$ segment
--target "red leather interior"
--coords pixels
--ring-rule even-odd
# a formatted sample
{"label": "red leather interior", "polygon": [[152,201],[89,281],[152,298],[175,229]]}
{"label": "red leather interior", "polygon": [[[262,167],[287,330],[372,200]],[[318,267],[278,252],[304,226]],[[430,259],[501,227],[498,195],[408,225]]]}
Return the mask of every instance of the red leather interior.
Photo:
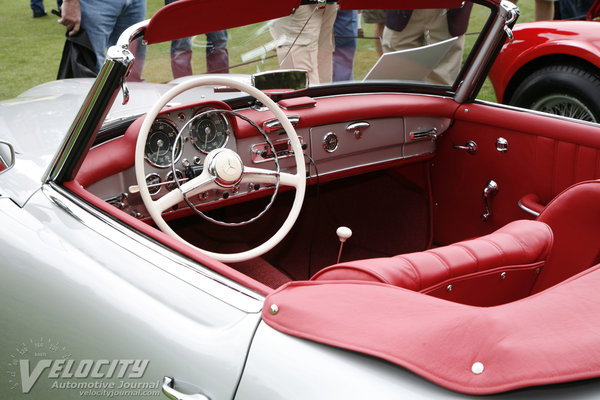
{"label": "red leather interior", "polygon": [[[600,358],[597,353],[600,346],[600,304],[597,293],[600,286],[600,266],[596,266],[539,294],[517,301],[493,307],[474,307],[447,301],[390,285],[368,282],[330,281],[314,282],[293,282],[278,289],[266,298],[261,318],[270,326],[284,333],[380,358],[396,364],[449,389],[472,394],[491,394],[530,386],[558,383],[600,376]],[[530,397],[529,391],[502,394],[501,398]],[[483,374],[473,374],[472,367],[476,361],[485,366]],[[442,398],[461,396],[437,391],[436,395]],[[275,303],[279,311],[274,314],[269,310]],[[548,388],[546,393],[548,398],[552,389]]]}
{"label": "red leather interior", "polygon": [[384,283],[426,293],[471,305],[488,306],[515,300],[529,295],[537,276],[552,247],[553,235],[548,225],[537,221],[519,220],[511,223],[489,235],[426,251],[399,255],[392,257],[370,259],[347,262],[328,267],[315,274],[311,280],[360,280]]}
{"label": "red leather interior", "polygon": [[[455,121],[449,130],[439,138],[436,156],[432,161],[431,169],[434,209],[434,243],[444,245],[469,238],[488,234],[514,220],[533,217],[518,207],[518,202],[524,195],[533,194],[538,196],[541,204],[546,204],[564,189],[575,183],[600,177],[600,134],[595,126],[575,123],[552,117],[542,117],[525,112],[519,113],[498,107],[491,110],[488,105],[468,104],[460,107],[455,116]],[[484,186],[491,178],[498,183],[499,192],[490,198],[491,216],[487,222],[480,220],[484,209],[482,194]],[[453,145],[463,145],[469,140],[475,140],[479,149],[475,155],[453,148]],[[503,153],[496,150],[496,140],[501,137],[507,139],[509,144],[508,151]]]}
{"label": "red leather interior", "polygon": [[519,201],[519,205],[533,212],[538,213],[538,216],[542,212],[545,207],[542,203],[538,195],[531,193],[522,197]]}
{"label": "red leather interior", "polygon": [[[456,109],[457,105],[453,100],[427,96],[401,95],[368,95],[317,99],[315,107],[285,111],[288,116],[300,116],[299,127],[309,127],[344,121],[349,121],[358,119],[380,118],[399,115],[406,116],[420,116],[424,115],[450,118]],[[141,117],[130,125],[124,136],[90,150],[76,176],[76,181],[86,187],[103,179],[132,167],[134,163],[134,153],[138,132],[145,117]],[[251,137],[259,135],[255,128],[246,122],[238,118],[232,122],[237,138]],[[275,117],[270,111],[259,111],[251,109],[239,111],[261,126],[265,122]],[[230,109],[225,103],[213,101],[202,105]],[[173,112],[191,105],[182,105],[177,107],[169,108],[168,112]],[[349,171],[341,171],[346,175]],[[416,158],[410,162],[416,162]]]}
{"label": "red leather interior", "polygon": [[[366,119],[383,118],[393,116],[426,116],[451,118],[459,104],[450,99],[427,96],[392,94],[366,94],[353,96],[318,98],[314,107],[295,109],[283,111],[289,116],[299,116],[300,120],[297,128],[310,127],[359,119]],[[240,112],[261,126],[265,121],[275,118],[271,111],[248,109]],[[238,121],[238,129],[236,133],[237,138],[250,137],[258,135],[256,129],[244,121]],[[286,100],[282,100],[284,104],[289,104]]]}
{"label": "red leather interior", "polygon": [[538,292],[556,284],[600,262],[600,181],[594,180],[579,183],[565,190],[549,203],[537,219],[548,224],[554,232],[555,242],[546,266],[542,271],[534,287],[534,292]]}

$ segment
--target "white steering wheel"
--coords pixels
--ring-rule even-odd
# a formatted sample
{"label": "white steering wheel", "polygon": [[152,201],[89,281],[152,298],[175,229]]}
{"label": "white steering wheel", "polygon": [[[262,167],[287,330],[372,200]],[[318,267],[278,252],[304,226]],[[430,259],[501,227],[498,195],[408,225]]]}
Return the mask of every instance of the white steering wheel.
{"label": "white steering wheel", "polygon": [[[252,86],[228,77],[201,76],[182,82],[165,93],[148,112],[138,135],[135,152],[135,172],[140,194],[144,204],[152,219],[162,231],[174,238],[222,262],[241,262],[260,256],[270,250],[280,242],[292,228],[300,212],[303,203],[306,185],[306,171],[302,147],[295,130],[282,110],[265,94]],[[159,112],[175,97],[185,91],[202,85],[225,86],[240,90],[256,98],[272,112],[284,128],[292,148],[296,166],[296,173],[279,173],[265,169],[244,166],[240,157],[235,151],[223,148],[211,151],[205,159],[203,172],[198,176],[182,184],[155,201],[151,198],[146,181],[144,152],[149,131]],[[240,184],[256,183],[276,184],[279,177],[279,185],[295,187],[294,201],[286,219],[274,235],[259,246],[243,252],[226,254],[207,251],[191,244],[175,233],[162,217],[162,213],[184,200],[184,195],[190,197],[212,189],[230,188]]]}

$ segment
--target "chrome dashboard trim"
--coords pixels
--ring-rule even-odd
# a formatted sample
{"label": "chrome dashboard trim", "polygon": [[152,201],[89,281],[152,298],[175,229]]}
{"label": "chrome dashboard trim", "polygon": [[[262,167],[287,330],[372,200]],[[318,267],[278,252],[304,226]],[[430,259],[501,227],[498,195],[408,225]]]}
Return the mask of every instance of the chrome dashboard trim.
{"label": "chrome dashboard trim", "polygon": [[264,296],[245,287],[209,269],[142,235],[101,212],[67,190],[51,182],[41,187],[43,192],[52,202],[60,201],[62,209],[86,226],[97,233],[127,249],[153,265],[190,284],[202,291],[246,313],[260,313],[264,302]]}

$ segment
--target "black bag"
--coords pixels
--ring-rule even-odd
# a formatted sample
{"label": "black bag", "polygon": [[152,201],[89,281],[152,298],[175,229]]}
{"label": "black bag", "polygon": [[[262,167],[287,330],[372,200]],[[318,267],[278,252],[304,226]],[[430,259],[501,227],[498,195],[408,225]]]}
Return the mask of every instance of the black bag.
{"label": "black bag", "polygon": [[86,32],[81,28],[78,33],[72,36],[66,35],[66,39],[58,72],[57,79],[89,77],[97,77],[96,66],[96,56],[93,49]]}

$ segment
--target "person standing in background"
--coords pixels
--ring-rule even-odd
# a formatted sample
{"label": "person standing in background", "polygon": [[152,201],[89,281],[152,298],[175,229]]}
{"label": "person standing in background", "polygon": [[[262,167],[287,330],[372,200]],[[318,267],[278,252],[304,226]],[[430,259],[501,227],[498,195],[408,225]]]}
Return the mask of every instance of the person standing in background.
{"label": "person standing in background", "polygon": [[332,0],[320,1],[303,0],[298,8],[292,15],[276,19],[271,23],[270,30],[273,37],[277,42],[276,49],[280,68],[293,68],[308,70],[310,84],[322,84],[332,82],[334,41],[333,36],[333,27],[337,12],[337,2]]}
{"label": "person standing in background", "polygon": [[358,20],[358,10],[338,10],[334,25],[335,47],[333,54],[333,66],[332,79],[334,82],[339,81],[344,81],[353,80],[353,74],[354,56],[357,48]]}
{"label": "person standing in background", "polygon": [[[229,73],[229,56],[227,46],[228,35],[226,29],[206,34],[207,43],[206,46],[206,61],[207,73]],[[171,42],[171,47],[170,51],[171,57],[171,67],[174,79],[181,77],[192,75],[193,73],[191,61],[192,61],[192,37],[178,39]],[[165,0],[165,5],[170,4],[178,0]]]}
{"label": "person standing in background", "polygon": [[[556,0],[535,0],[535,21],[553,20],[555,12],[555,4]],[[513,2],[516,6],[518,0],[514,0]]]}
{"label": "person standing in background", "polygon": [[412,49],[441,42],[451,38],[457,38],[439,63],[424,80],[430,83],[444,85],[451,85],[457,77],[461,67],[464,45],[464,35],[468,27],[469,19],[473,3],[465,3],[462,8],[444,9],[387,10],[385,26],[382,41],[382,46],[385,53],[396,51]]}
{"label": "person standing in background", "polygon": [[[96,56],[96,73],[98,73],[104,63],[106,51],[109,47],[115,45],[120,35],[130,26],[145,19],[146,15],[146,0],[105,0],[101,1],[89,0],[64,0],[61,9],[61,18],[57,21],[66,27],[69,36],[76,35],[82,27],[86,32]],[[141,73],[144,61],[146,48],[139,40],[130,49],[136,58],[134,66],[129,76],[129,80],[141,80]]]}
{"label": "person standing in background", "polygon": [[595,0],[559,0],[556,8],[555,19],[572,20],[585,20],[588,12],[593,4],[594,4]]}
{"label": "person standing in background", "polygon": [[376,52],[380,58],[383,54],[383,50],[381,42],[385,25],[386,11],[379,9],[373,9],[371,10],[363,10],[361,12],[364,23],[369,24],[374,24],[373,31],[373,35],[375,44]]}
{"label": "person standing in background", "polygon": [[46,16],[47,14],[45,10],[43,0],[30,0],[30,6],[33,12],[33,18],[38,18]]}

